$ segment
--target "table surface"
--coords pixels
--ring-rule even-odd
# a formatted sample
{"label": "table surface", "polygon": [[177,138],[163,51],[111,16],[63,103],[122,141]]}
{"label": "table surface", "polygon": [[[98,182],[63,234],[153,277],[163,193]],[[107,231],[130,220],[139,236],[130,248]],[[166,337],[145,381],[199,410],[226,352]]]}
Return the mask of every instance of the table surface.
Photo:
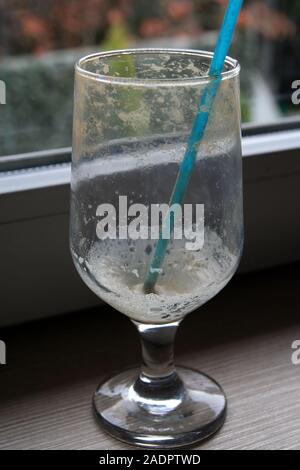
{"label": "table surface", "polygon": [[[219,433],[195,448],[204,449],[300,449],[300,367],[292,364],[292,342],[300,338],[300,321],[298,296],[300,265],[293,265],[262,272],[238,276],[213,300],[186,318],[179,330],[176,342],[176,358],[178,363],[194,367],[212,376],[221,383],[226,392],[229,404],[226,423]],[[140,358],[139,341],[134,327],[128,319],[104,304],[96,309],[62,316],[5,329],[0,332],[1,339],[5,340],[7,347],[7,364],[0,367],[0,449],[126,449],[130,447],[113,439],[104,433],[93,416],[91,406],[91,396],[98,382],[105,376],[137,362]]]}

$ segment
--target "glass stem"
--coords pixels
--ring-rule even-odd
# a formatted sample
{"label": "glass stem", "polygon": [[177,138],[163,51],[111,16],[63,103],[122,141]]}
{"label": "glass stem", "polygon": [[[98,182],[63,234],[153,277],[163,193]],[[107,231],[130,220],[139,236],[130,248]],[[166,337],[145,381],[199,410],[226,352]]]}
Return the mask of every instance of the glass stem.
{"label": "glass stem", "polygon": [[133,321],[139,332],[141,338],[142,352],[142,360],[141,371],[136,381],[133,386],[135,401],[147,411],[152,413],[163,414],[169,412],[178,407],[182,401],[184,394],[184,386],[176,371],[174,364],[174,340],[180,321],[166,324],[144,324]]}
{"label": "glass stem", "polygon": [[174,341],[179,322],[157,325],[145,324],[134,321],[140,335],[142,350],[142,360],[141,373],[150,379],[158,379],[167,377],[175,372],[174,359]]}

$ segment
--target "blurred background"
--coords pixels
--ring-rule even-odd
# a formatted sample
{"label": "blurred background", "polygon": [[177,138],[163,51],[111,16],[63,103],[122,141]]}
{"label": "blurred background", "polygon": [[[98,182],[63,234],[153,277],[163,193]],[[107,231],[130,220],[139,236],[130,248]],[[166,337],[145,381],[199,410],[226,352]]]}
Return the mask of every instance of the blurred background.
{"label": "blurred background", "polygon": [[[227,0],[0,0],[0,79],[6,83],[6,105],[0,108],[0,156],[71,146],[74,63],[79,57],[91,52],[102,50],[132,47],[162,47],[191,48],[213,50]],[[242,114],[243,122],[261,125],[281,121],[299,115],[300,107],[293,105],[291,99],[293,81],[300,78],[300,2],[296,0],[245,0],[239,20],[237,33],[230,55],[238,58],[242,66],[241,84]]]}

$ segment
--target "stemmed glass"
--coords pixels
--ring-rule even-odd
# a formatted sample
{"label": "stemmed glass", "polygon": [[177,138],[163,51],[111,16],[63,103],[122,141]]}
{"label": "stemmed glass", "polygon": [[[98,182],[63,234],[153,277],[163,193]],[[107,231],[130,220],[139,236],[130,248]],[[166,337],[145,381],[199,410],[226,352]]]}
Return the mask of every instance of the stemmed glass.
{"label": "stemmed glass", "polygon": [[218,93],[181,207],[181,229],[170,232],[163,262],[156,275],[157,281],[151,290],[145,289],[145,280],[150,270],[158,238],[162,235],[166,207],[169,203],[201,95],[209,82],[208,72],[212,54],[201,51],[158,49],[136,49],[93,54],[83,58],[76,64],[72,170],[70,243],[73,260],[82,279],[95,294],[131,319],[139,332],[142,344],[142,368],[125,370],[100,384],[93,397],[94,409],[104,428],[112,435],[128,443],[155,448],[185,446],[212,435],[225,421],[226,399],[220,386],[211,378],[195,370],[173,366],[173,343],[178,326],[185,316],[215,296],[227,283],[237,269],[243,245],[242,187],[239,85],[239,65],[234,59],[227,58]]}

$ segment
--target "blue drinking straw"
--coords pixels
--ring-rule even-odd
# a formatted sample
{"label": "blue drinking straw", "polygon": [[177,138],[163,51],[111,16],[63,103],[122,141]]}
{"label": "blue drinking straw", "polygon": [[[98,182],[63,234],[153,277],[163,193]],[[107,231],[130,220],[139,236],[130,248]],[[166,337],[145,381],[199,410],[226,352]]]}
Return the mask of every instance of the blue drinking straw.
{"label": "blue drinking straw", "polygon": [[[229,0],[217,42],[213,58],[210,66],[209,75],[211,78],[202,95],[200,100],[199,107],[188,141],[184,157],[180,166],[177,178],[172,194],[170,202],[170,207],[174,204],[181,204],[193,170],[199,146],[204,134],[209,118],[209,114],[211,110],[222,78],[221,75],[229,48],[231,44],[236,24],[243,0]],[[144,291],[148,293],[152,292],[158,278],[163,263],[168,242],[168,238],[162,238],[161,234],[156,246],[150,267],[147,273],[144,284]],[[166,228],[168,233],[172,234],[174,226],[174,212],[169,210],[164,221],[163,234]]]}

